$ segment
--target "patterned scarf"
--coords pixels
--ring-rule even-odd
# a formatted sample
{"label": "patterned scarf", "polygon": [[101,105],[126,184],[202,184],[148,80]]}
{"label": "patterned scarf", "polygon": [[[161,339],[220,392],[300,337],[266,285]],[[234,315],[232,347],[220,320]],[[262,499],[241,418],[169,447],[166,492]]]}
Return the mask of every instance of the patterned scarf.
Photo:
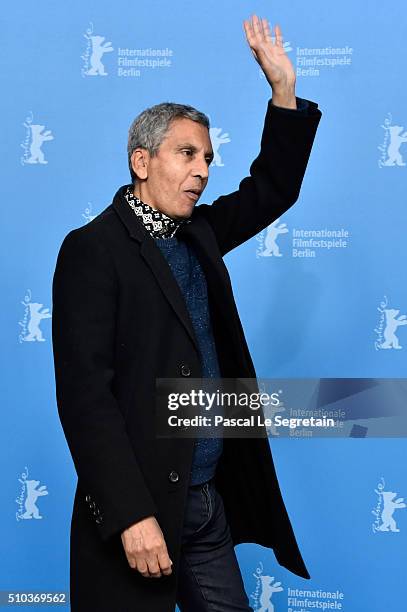
{"label": "patterned scarf", "polygon": [[138,197],[133,194],[133,185],[128,185],[124,196],[131,208],[143,224],[145,228],[153,238],[169,238],[173,237],[178,229],[183,225],[192,222],[188,219],[173,219],[160,211],[141,201]]}

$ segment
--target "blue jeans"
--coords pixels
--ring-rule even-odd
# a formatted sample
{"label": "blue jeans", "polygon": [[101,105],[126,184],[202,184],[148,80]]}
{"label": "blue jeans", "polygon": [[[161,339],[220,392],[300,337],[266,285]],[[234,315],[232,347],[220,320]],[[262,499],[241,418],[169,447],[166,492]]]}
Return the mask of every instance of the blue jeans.
{"label": "blue jeans", "polygon": [[225,516],[222,498],[216,489],[213,479],[206,483],[190,486],[185,514],[182,542],[177,599],[177,604],[181,612],[253,612],[248,600],[231,538],[229,526]]}

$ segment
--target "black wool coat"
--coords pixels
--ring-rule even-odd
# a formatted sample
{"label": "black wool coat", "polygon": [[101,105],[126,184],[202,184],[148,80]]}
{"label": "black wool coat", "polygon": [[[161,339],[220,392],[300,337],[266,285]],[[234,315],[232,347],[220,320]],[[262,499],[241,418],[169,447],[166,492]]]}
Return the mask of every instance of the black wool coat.
{"label": "black wool coat", "polygon": [[[155,378],[201,377],[198,345],[183,297],[163,254],[124,199],[125,185],[118,190],[111,204],[91,222],[66,234],[58,254],[52,289],[53,308],[52,331],[58,413],[78,477],[70,531],[70,595],[72,612],[173,612],[175,607],[182,526],[195,439],[155,438]],[[256,378],[256,374],[242,328],[223,256],[261,231],[297,201],[321,114],[316,103],[309,101],[308,114],[278,108],[269,99],[261,140],[261,151],[250,167],[250,175],[242,179],[236,192],[218,197],[212,204],[196,205],[189,222],[176,235],[190,242],[199,258],[207,281],[209,306],[222,377]],[[216,486],[223,499],[234,544],[249,542],[272,548],[279,563],[301,577],[310,577],[300,553],[279,487],[268,438],[226,438],[216,474]],[[173,574],[156,579],[143,577],[128,565],[120,535],[125,528],[150,515],[155,515],[161,527],[173,565]]]}

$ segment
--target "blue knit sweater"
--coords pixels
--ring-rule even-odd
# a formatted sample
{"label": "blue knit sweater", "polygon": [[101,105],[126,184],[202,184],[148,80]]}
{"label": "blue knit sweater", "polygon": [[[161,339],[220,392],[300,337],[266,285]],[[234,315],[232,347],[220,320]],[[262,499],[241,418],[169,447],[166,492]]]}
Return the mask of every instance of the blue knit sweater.
{"label": "blue knit sweater", "polygon": [[[212,377],[216,378],[220,377],[220,373],[215,344],[211,327],[209,312],[206,280],[198,260],[192,248],[183,241],[174,236],[170,238],[155,238],[157,244],[164,255],[176,279],[184,297],[197,339],[201,355],[202,373],[203,378]],[[214,476],[217,462],[222,452],[223,444],[222,438],[197,438],[195,445],[190,481],[190,485],[206,482]]]}

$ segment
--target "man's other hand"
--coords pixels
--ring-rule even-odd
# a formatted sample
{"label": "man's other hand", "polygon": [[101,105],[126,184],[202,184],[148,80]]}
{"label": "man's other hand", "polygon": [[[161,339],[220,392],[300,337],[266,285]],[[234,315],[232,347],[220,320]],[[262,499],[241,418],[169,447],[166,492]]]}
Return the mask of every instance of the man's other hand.
{"label": "man's other hand", "polygon": [[164,537],[161,529],[155,517],[151,516],[132,525],[121,533],[121,537],[126,556],[130,567],[137,570],[145,577],[160,577],[163,575],[168,575],[172,573],[172,562],[169,557]]}

